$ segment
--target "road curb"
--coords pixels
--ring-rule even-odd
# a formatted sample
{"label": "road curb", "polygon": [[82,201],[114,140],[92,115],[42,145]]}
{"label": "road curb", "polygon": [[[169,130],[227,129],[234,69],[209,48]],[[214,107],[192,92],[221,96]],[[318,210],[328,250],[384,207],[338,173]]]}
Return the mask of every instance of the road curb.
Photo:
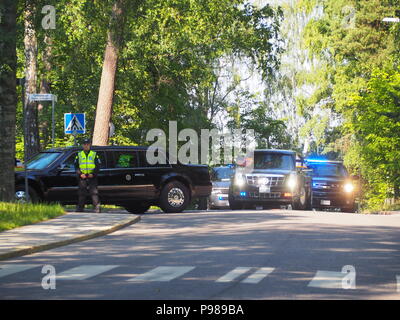
{"label": "road curb", "polygon": [[80,242],[109,234],[125,227],[131,225],[140,221],[142,217],[137,216],[133,218],[114,225],[104,230],[98,231],[89,232],[85,234],[76,236],[68,239],[41,244],[31,246],[27,246],[19,247],[14,250],[4,253],[0,253],[0,261],[6,259],[18,257],[26,255],[59,247],[74,243]]}

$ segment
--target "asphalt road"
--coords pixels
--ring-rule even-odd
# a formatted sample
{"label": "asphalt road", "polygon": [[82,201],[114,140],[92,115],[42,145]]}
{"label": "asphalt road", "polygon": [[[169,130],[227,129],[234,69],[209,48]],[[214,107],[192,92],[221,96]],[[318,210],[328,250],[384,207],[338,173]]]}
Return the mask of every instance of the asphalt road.
{"label": "asphalt road", "polygon": [[[301,211],[267,210],[187,212],[179,214],[168,214],[152,213],[143,215],[140,222],[111,234],[83,242],[15,259],[0,261],[0,299],[194,299],[400,299],[400,288],[397,284],[397,278],[400,274],[400,215],[387,216]],[[42,271],[43,265],[52,265],[56,274],[55,282],[51,282]],[[42,283],[55,285],[55,289],[43,289]]]}

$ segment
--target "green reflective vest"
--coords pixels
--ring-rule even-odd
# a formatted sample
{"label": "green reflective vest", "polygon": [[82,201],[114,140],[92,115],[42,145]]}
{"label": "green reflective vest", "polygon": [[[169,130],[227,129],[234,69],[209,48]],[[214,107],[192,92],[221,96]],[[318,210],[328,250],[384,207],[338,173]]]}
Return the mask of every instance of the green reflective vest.
{"label": "green reflective vest", "polygon": [[79,168],[82,173],[85,174],[89,174],[93,173],[96,166],[95,163],[96,152],[92,151],[88,151],[90,152],[86,155],[87,154],[83,151],[82,151],[78,153],[79,164]]}

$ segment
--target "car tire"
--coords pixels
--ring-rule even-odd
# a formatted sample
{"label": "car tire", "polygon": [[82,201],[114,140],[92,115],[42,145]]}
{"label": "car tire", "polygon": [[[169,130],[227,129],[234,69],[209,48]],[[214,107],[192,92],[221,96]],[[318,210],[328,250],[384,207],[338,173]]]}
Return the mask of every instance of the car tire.
{"label": "car tire", "polygon": [[305,210],[307,206],[308,202],[307,201],[307,193],[305,188],[303,185],[300,190],[300,194],[298,199],[294,201],[293,208],[296,210]]}
{"label": "car tire", "polygon": [[356,208],[354,207],[350,207],[352,208],[343,208],[339,209],[342,211],[340,212],[354,213],[356,212]]}
{"label": "car tire", "polygon": [[177,213],[181,212],[186,209],[190,202],[190,196],[189,189],[182,183],[178,181],[171,181],[164,186],[161,191],[159,203],[160,203],[160,208],[166,213]]}
{"label": "car tire", "polygon": [[229,201],[229,206],[230,210],[239,210],[243,209],[243,203],[240,201],[234,200],[230,195],[228,199]]}
{"label": "car tire", "polygon": [[[15,189],[15,197],[17,202],[25,202],[27,201],[22,199],[25,197],[25,185],[17,185]],[[36,190],[29,186],[28,187],[29,198],[32,203],[36,203],[40,202],[41,199]]]}
{"label": "car tire", "polygon": [[208,197],[201,197],[200,199],[199,197],[199,202],[198,209],[201,210],[208,210],[209,206],[208,199]]}
{"label": "car tire", "polygon": [[151,205],[147,204],[139,203],[135,204],[131,204],[128,206],[123,207],[130,213],[135,214],[142,214],[149,210],[149,209]]}

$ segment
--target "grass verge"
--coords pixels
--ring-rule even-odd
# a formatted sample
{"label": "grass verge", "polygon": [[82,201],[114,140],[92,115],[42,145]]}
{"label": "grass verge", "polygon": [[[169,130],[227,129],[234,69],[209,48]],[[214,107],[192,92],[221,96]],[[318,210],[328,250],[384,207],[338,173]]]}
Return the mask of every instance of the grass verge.
{"label": "grass verge", "polygon": [[42,204],[22,203],[18,203],[0,202],[0,232],[5,230],[9,230],[18,227],[54,218],[61,215],[65,213],[64,209],[61,205],[57,204]]}

